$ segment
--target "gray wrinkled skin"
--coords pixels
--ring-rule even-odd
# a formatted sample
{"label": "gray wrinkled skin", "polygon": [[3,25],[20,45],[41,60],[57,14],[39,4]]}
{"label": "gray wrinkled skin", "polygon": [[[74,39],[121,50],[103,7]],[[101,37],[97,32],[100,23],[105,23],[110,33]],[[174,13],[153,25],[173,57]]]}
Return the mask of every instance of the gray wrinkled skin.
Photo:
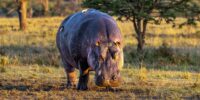
{"label": "gray wrinkled skin", "polygon": [[[120,70],[123,65],[122,37],[120,31],[116,23],[112,17],[106,14],[94,9],[89,9],[89,10],[76,13],[70,16],[63,21],[58,31],[57,36],[57,41],[56,39],[58,49],[59,49],[62,60],[66,73],[74,72],[75,68],[79,69],[80,73],[79,82],[77,88],[81,90],[87,89],[87,83],[89,79],[89,70],[93,70],[96,72],[95,77],[95,81],[96,85],[100,86],[109,87],[113,87],[118,86],[121,82]],[[70,84],[70,77],[68,80]]]}

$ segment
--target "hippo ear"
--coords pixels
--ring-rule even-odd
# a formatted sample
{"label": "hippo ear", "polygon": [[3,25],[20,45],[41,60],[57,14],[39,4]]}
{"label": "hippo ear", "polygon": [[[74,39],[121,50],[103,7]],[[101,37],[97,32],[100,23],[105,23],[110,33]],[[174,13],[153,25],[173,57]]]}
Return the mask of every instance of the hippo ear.
{"label": "hippo ear", "polygon": [[94,70],[96,66],[96,60],[94,51],[90,48],[90,49],[87,50],[88,54],[87,59],[88,65]]}
{"label": "hippo ear", "polygon": [[119,56],[119,69],[121,70],[124,64],[124,59],[123,50],[121,50]]}

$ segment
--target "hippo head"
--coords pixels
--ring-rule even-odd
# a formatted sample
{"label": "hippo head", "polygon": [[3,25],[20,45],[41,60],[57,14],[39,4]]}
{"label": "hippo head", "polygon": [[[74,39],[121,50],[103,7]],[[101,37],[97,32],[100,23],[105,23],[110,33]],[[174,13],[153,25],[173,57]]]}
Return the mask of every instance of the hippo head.
{"label": "hippo head", "polygon": [[106,35],[104,33],[100,33],[99,35],[94,42],[95,43],[91,43],[91,45],[89,49],[88,50],[88,58],[87,56],[89,66],[94,70],[95,70],[95,81],[96,85],[104,87],[114,87],[119,86],[122,81],[120,74],[120,69],[122,68],[123,64],[123,52],[122,47],[121,34],[119,33],[117,33]]}

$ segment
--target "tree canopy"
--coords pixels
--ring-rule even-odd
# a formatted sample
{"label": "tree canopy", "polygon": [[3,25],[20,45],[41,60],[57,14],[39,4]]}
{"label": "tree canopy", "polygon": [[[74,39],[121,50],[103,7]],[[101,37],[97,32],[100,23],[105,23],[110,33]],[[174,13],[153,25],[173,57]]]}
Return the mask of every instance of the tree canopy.
{"label": "tree canopy", "polygon": [[130,21],[132,22],[135,29],[135,33],[137,33],[138,47],[138,51],[142,51],[145,41],[145,36],[146,30],[148,23],[152,22],[155,24],[160,24],[162,20],[164,20],[168,23],[172,23],[174,27],[176,24],[174,22],[177,17],[182,17],[187,18],[187,21],[179,25],[180,27],[184,25],[195,25],[195,21],[200,21],[200,5],[198,5],[198,1],[190,0],[84,0],[83,2],[83,6],[85,7],[98,9],[105,12],[109,13],[109,14],[117,16],[119,21]]}

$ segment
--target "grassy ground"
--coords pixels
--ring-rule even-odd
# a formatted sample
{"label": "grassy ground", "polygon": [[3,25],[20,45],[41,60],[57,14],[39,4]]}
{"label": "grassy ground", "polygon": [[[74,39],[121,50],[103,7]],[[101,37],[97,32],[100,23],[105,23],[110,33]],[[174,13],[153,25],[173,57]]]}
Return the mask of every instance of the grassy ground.
{"label": "grassy ground", "polygon": [[[200,61],[199,63],[200,55],[200,24],[195,27],[172,28],[171,25],[164,24],[159,26],[149,24],[147,31],[144,60],[144,67],[147,68],[138,69],[139,61],[138,55],[136,51],[136,46],[137,42],[133,30],[132,23],[128,22],[117,22],[122,32],[124,43],[125,65],[121,75],[124,77],[124,84],[117,89],[109,90],[103,88],[95,87],[92,76],[91,77],[91,82],[89,83],[91,87],[89,91],[77,91],[74,89],[66,89],[65,86],[66,79],[64,71],[61,65],[59,53],[55,45],[55,37],[59,25],[64,18],[62,17],[51,17],[49,18],[38,18],[28,19],[28,28],[26,32],[18,31],[18,18],[0,18],[0,98],[9,99],[28,99],[32,98],[39,99],[89,99],[115,99],[119,98],[126,99],[200,99]],[[179,23],[185,19],[178,19],[177,23]]]}
{"label": "grassy ground", "polygon": [[[48,18],[38,18],[28,19],[28,29],[24,32],[18,31],[18,18],[0,18],[0,25],[0,58],[1,60],[0,64],[5,63],[13,65],[30,65],[34,64],[52,66],[60,66],[59,54],[55,45],[55,38],[57,30],[61,22],[65,18],[61,17],[52,17]],[[199,45],[200,37],[200,23],[195,27],[183,27],[182,29],[176,28],[172,28],[171,25],[164,24],[159,26],[149,24],[147,31],[145,51],[145,57],[144,61],[145,65],[149,68],[153,68],[173,70],[182,69],[188,69],[191,71],[200,71],[198,67],[200,64],[197,60],[200,59],[200,43]],[[122,32],[124,38],[124,42],[125,62],[126,66],[133,65],[137,67],[138,65],[138,57],[136,47],[137,42],[135,38],[135,34],[133,31],[132,23],[128,22],[123,22],[125,23],[117,22]],[[178,23],[185,19],[179,19],[177,22]]]}
{"label": "grassy ground", "polygon": [[74,89],[67,89],[65,86],[66,79],[65,74],[62,68],[47,67],[33,66],[4,66],[6,67],[4,72],[0,74],[0,98],[9,99],[42,99],[40,100],[47,99],[83,99],[118,99],[116,98],[125,99],[173,99],[171,100],[178,99],[200,99],[200,74],[196,73],[183,72],[173,71],[147,70],[143,68],[144,69],[126,69],[128,68],[122,70],[122,75],[125,81],[123,85],[117,88],[110,90],[103,88],[98,87],[94,85],[93,78],[94,73],[91,73],[90,82],[89,81],[90,91],[78,91]]}

